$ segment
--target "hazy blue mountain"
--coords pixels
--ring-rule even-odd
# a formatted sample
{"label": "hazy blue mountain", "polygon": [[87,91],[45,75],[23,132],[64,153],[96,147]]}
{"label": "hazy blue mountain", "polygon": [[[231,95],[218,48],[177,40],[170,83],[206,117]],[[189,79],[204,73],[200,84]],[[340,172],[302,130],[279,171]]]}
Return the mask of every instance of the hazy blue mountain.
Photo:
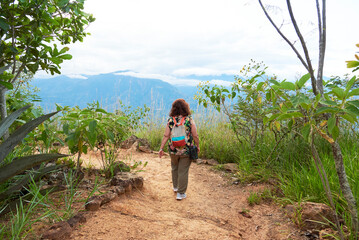
{"label": "hazy blue mountain", "polygon": [[[197,87],[193,86],[193,82],[189,82],[190,85],[180,85],[173,85],[159,79],[129,76],[128,71],[117,71],[119,72],[94,75],[85,75],[72,78],[62,75],[52,78],[40,78],[34,79],[33,84],[40,89],[39,95],[42,100],[40,104],[46,111],[51,111],[55,109],[55,103],[64,106],[78,106],[82,108],[86,107],[88,103],[99,101],[103,107],[109,111],[113,111],[119,107],[119,102],[135,107],[142,107],[145,105],[149,106],[152,110],[168,112],[173,101],[178,98],[183,98],[190,103],[191,108],[197,107],[197,104],[193,97],[197,92]],[[234,75],[206,75],[204,76],[190,75],[180,78],[189,80],[206,81],[219,80],[229,82],[234,82]]]}
{"label": "hazy blue mountain", "polygon": [[[191,104],[191,107],[194,107],[196,103],[192,98],[197,91],[197,87],[188,85],[172,85],[164,81],[158,79],[140,78],[124,75],[119,75],[115,73],[106,73],[108,74],[90,75],[79,76],[78,78],[72,78],[62,75],[53,78],[43,79],[39,78],[34,80],[33,84],[40,89],[39,95],[43,101],[40,104],[45,110],[50,111],[55,109],[55,103],[64,106],[72,106],[86,107],[87,103],[91,103],[94,101],[99,101],[103,107],[110,111],[118,108],[120,99],[125,104],[133,107],[142,106],[145,104],[155,110],[169,110],[173,101],[178,98],[183,98]],[[214,79],[222,79],[217,76],[189,76],[188,79],[197,79],[202,81]]]}
{"label": "hazy blue mountain", "polygon": [[89,102],[98,101],[111,112],[117,107],[120,100],[126,105],[130,105],[134,107],[141,106],[145,104],[156,108],[161,107],[167,102],[183,96],[178,89],[163,81],[156,79],[143,79],[126,76],[112,74],[105,74],[86,76],[88,79],[76,78],[70,78],[66,76],[60,76],[48,79],[35,79],[33,84],[40,89],[39,94],[42,100],[41,104],[45,109],[52,110],[56,103],[62,105],[85,107]]}

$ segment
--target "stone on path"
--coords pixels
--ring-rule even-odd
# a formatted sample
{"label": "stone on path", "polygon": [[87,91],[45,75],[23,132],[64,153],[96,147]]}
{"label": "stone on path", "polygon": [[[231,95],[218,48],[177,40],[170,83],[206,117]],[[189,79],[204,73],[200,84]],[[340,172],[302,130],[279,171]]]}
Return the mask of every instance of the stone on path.
{"label": "stone on path", "polygon": [[110,183],[111,187],[110,191],[102,195],[96,196],[92,196],[86,204],[84,208],[88,211],[96,211],[103,205],[115,199],[120,195],[126,192],[131,192],[132,188],[141,189],[143,186],[143,178],[133,173],[127,172],[118,172],[112,179]]}
{"label": "stone on path", "polygon": [[65,221],[63,221],[61,222],[55,223],[55,224],[51,226],[49,230],[42,235],[42,239],[55,240],[71,239],[70,238],[72,231],[72,229],[69,223]]}
{"label": "stone on path", "polygon": [[140,189],[143,187],[143,178],[135,174],[127,172],[119,172],[113,177],[110,183],[113,186],[118,186],[122,187],[127,191],[131,191],[132,189],[132,187]]}
{"label": "stone on path", "polygon": [[223,165],[223,168],[227,171],[233,173],[239,172],[238,171],[238,164],[234,163],[227,163]]}
{"label": "stone on path", "polygon": [[74,228],[72,227],[76,227],[81,223],[85,223],[87,221],[85,216],[81,213],[78,213],[78,214],[74,216],[68,220],[67,219],[67,223],[71,226],[70,227]]}
{"label": "stone on path", "polygon": [[301,220],[300,224],[303,230],[313,230],[311,229],[321,230],[329,227],[328,220],[334,223],[334,218],[333,211],[328,205],[321,203],[308,202],[304,202],[299,205],[301,206],[287,205],[285,209],[290,217],[295,218],[299,215]]}
{"label": "stone on path", "polygon": [[121,143],[120,147],[126,149],[127,149],[131,148],[136,142],[138,146],[142,146],[147,148],[150,149],[150,145],[147,139],[143,139],[136,137],[138,136],[133,135]]}
{"label": "stone on path", "polygon": [[101,207],[102,199],[101,200],[100,196],[94,196],[92,197],[88,200],[88,201],[85,206],[85,209],[88,211],[96,211]]}

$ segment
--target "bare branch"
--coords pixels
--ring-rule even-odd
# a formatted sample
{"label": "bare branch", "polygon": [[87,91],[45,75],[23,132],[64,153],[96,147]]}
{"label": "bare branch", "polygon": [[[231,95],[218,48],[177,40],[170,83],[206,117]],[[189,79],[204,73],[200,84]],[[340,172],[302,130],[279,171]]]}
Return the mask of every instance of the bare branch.
{"label": "bare branch", "polygon": [[[15,46],[15,30],[13,26],[12,29],[12,46],[15,50],[16,49]],[[12,74],[16,73],[15,72],[16,66],[16,53],[13,53],[13,65]]]}
{"label": "bare branch", "polygon": [[319,0],[316,0],[317,10],[318,19],[319,37],[319,58],[318,62],[317,83],[317,87],[320,93],[323,94],[324,89],[323,88],[323,75],[324,61],[326,45],[326,0],[322,0],[322,14],[320,13],[320,9]]}
{"label": "bare branch", "polygon": [[317,94],[316,80],[314,76],[314,71],[312,66],[311,61],[307,47],[303,37],[300,31],[297,23],[293,13],[291,5],[290,0],[286,0],[288,9],[292,23],[295,29],[297,36],[298,36],[302,46],[305,56],[308,67],[307,69],[310,74],[311,78],[313,92],[316,96]]}
{"label": "bare branch", "polygon": [[20,67],[17,71],[16,75],[15,76],[10,82],[13,84],[17,79],[20,75],[23,70],[24,70],[26,63],[27,62],[23,62]]}
{"label": "bare branch", "polygon": [[321,36],[322,30],[322,25],[321,16],[320,9],[319,0],[316,0],[317,14],[318,18],[318,22],[319,36],[320,41],[322,36],[322,34]]}
{"label": "bare branch", "polygon": [[270,22],[274,27],[280,35],[289,45],[296,54],[299,59],[304,66],[307,69],[308,73],[310,70],[307,64],[304,60],[300,53],[298,51],[295,47],[293,43],[292,44],[286,36],[285,36],[274,22],[263,5],[261,0],[258,0],[261,7],[264,12],[264,13]]}
{"label": "bare branch", "polygon": [[[234,131],[236,135],[236,137],[239,143],[243,143],[242,142],[239,137],[239,134],[235,125],[235,123],[230,114],[224,103],[224,101],[222,101],[222,104],[224,108],[225,113],[228,117],[232,125]],[[250,143],[249,139],[244,136],[241,136],[249,143]]]}

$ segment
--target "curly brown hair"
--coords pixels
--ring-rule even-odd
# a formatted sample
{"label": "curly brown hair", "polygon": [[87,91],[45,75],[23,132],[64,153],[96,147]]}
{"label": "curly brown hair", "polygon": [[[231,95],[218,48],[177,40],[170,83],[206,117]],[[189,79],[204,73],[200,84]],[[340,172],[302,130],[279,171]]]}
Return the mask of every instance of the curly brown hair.
{"label": "curly brown hair", "polygon": [[191,115],[191,111],[188,103],[183,99],[177,99],[172,103],[172,107],[170,111],[169,116],[173,117],[181,115],[185,117],[186,116]]}

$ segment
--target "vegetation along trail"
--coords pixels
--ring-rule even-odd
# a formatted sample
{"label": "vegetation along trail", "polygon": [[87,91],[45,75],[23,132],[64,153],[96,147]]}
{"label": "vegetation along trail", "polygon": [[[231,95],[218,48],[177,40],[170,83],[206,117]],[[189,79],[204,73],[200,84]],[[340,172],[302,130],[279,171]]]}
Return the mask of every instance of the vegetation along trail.
{"label": "vegetation along trail", "polygon": [[140,153],[133,153],[132,160],[149,162],[144,172],[137,173],[144,177],[144,188],[140,190],[134,190],[129,194],[123,195],[118,199],[109,203],[93,214],[84,225],[76,228],[72,235],[72,239],[212,239],[258,239],[262,240],[269,239],[305,239],[277,205],[273,204],[264,204],[249,206],[247,199],[251,192],[263,190],[267,186],[259,185],[252,185],[242,186],[230,184],[227,177],[224,177],[222,173],[214,170],[208,165],[193,163],[190,168],[189,187],[187,191],[187,198],[178,202],[172,189],[170,170],[170,158],[165,156],[161,160],[156,154]]}

